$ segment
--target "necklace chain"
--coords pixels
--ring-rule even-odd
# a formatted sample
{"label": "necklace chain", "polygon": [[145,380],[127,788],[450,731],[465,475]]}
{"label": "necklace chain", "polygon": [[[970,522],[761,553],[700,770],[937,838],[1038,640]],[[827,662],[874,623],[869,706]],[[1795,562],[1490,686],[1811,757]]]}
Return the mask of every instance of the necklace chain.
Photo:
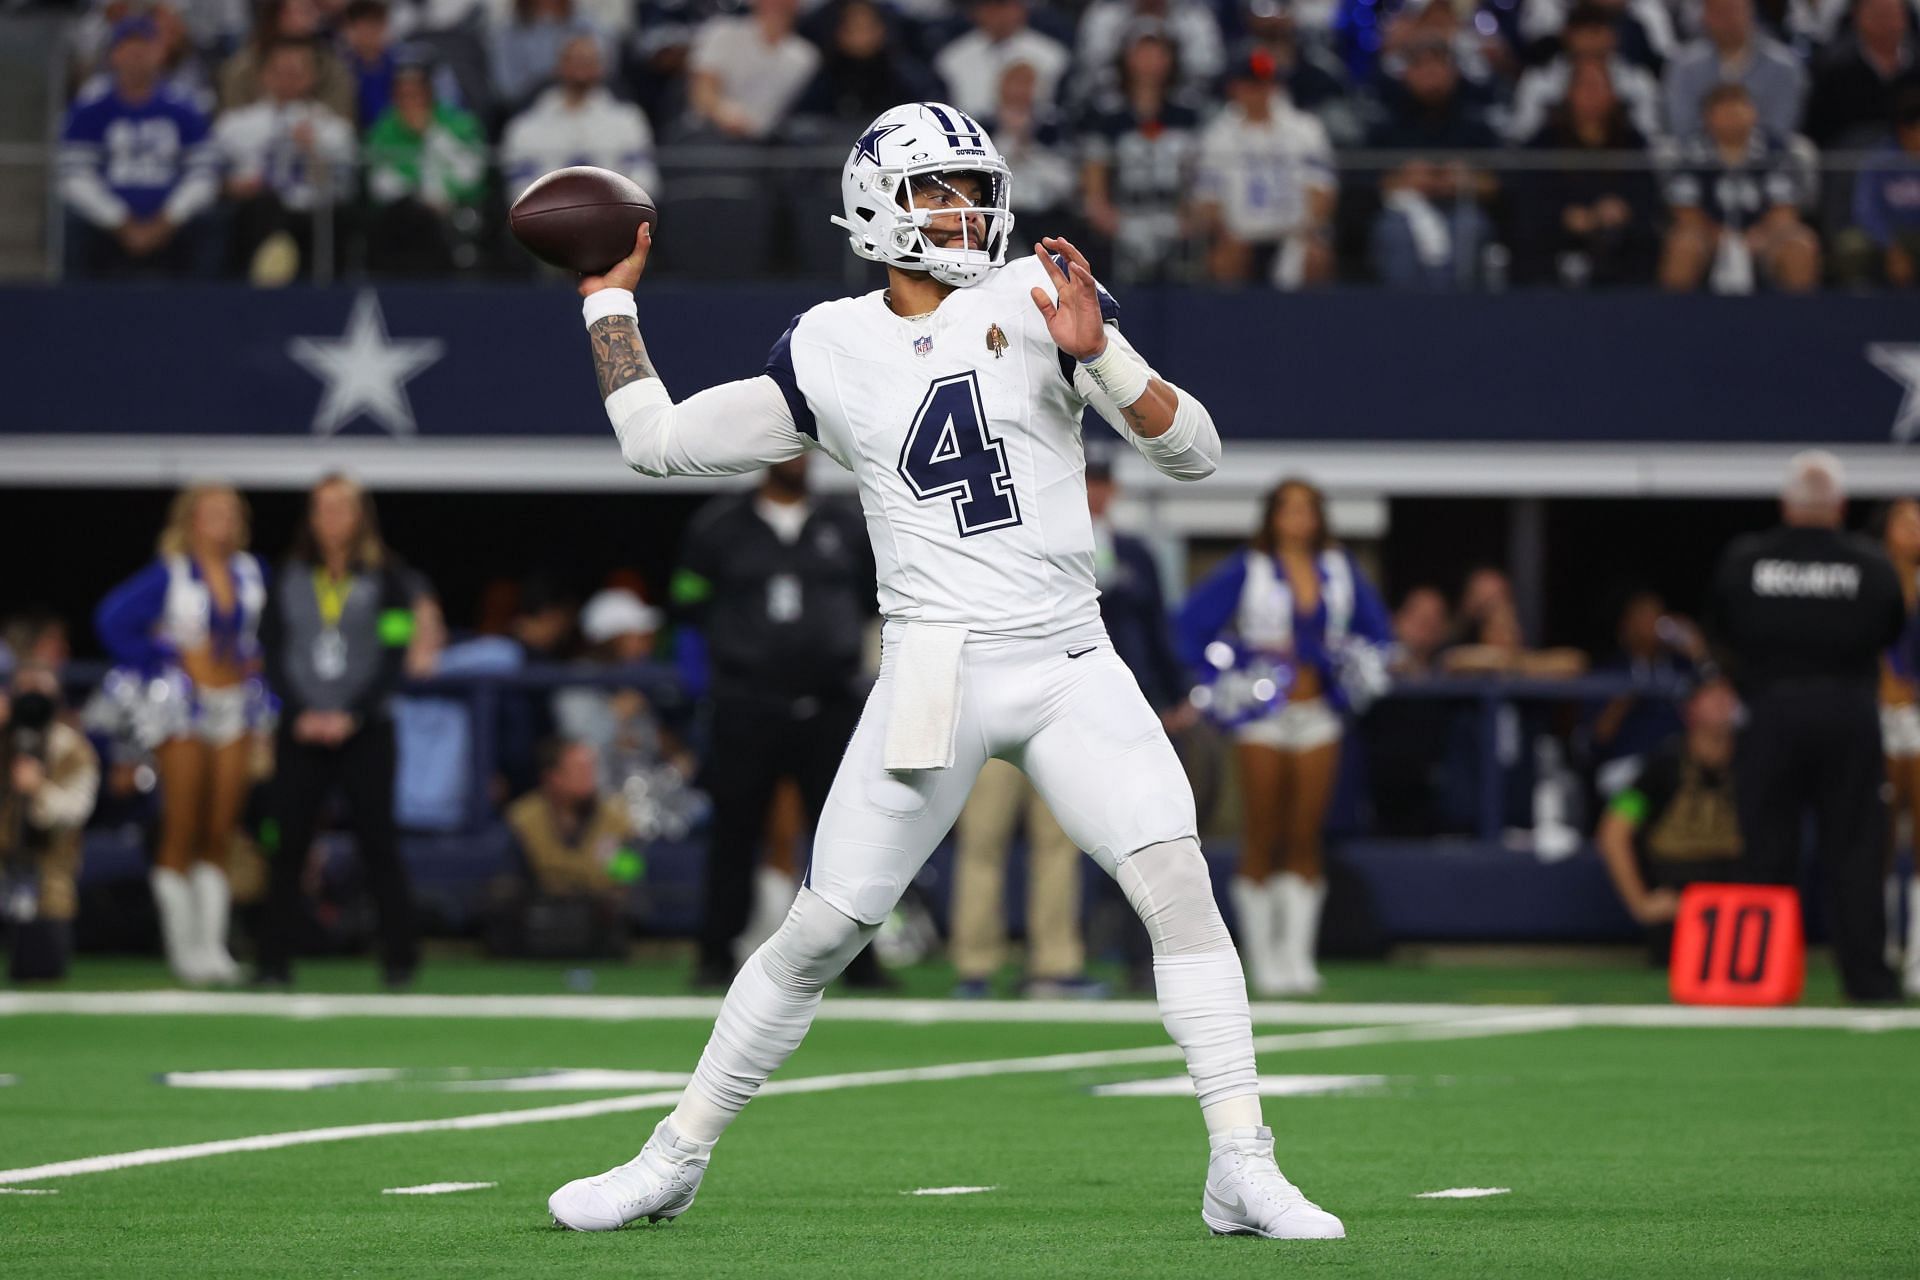
{"label": "necklace chain", "polygon": [[[937,308],[919,314],[899,317],[905,321],[910,322],[923,321],[929,319],[936,314]],[[883,298],[890,310],[892,307],[891,290],[883,292]]]}

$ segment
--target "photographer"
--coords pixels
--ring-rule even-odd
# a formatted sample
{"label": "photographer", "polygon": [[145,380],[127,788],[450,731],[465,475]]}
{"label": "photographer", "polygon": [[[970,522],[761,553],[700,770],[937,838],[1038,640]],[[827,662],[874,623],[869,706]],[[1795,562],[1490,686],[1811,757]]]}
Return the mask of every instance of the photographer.
{"label": "photographer", "polygon": [[82,734],[59,719],[59,682],[51,668],[26,662],[14,674],[8,690],[0,691],[0,925],[0,935],[8,939],[11,981],[64,978],[71,958],[71,922],[76,912],[81,829],[92,811],[99,783],[99,766],[94,750]]}

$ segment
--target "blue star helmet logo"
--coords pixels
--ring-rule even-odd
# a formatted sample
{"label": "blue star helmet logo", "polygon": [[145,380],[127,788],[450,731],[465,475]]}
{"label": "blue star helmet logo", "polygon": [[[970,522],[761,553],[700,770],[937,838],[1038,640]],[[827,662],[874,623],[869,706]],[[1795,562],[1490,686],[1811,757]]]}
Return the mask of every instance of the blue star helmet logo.
{"label": "blue star helmet logo", "polygon": [[891,123],[882,125],[878,124],[859,138],[856,143],[856,153],[859,158],[867,159],[877,165],[881,163],[877,148],[881,142],[890,134],[905,127],[903,123]]}

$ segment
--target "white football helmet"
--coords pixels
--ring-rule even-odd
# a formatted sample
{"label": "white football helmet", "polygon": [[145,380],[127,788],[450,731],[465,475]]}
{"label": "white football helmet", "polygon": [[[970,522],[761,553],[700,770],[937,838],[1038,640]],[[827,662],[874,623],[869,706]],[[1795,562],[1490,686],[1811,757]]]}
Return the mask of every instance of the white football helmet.
{"label": "white football helmet", "polygon": [[[924,102],[896,106],[876,118],[855,144],[842,170],[844,215],[830,220],[848,231],[852,252],[863,258],[929,274],[947,285],[972,286],[1005,261],[1014,217],[1009,209],[1010,169],[980,123],[949,104]],[[915,185],[962,173],[978,174],[986,196],[977,206],[960,200],[943,209],[912,207]],[[962,211],[982,214],[985,232],[978,244],[971,243],[971,222],[964,220],[961,243],[939,248],[926,237],[925,229],[934,218]]]}

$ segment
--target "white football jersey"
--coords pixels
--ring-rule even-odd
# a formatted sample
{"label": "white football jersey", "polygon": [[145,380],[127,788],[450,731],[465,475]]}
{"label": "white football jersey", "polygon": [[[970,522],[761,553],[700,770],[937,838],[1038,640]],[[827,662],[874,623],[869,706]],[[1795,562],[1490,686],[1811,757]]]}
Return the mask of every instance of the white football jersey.
{"label": "white football jersey", "polygon": [[[876,560],[881,612],[890,619],[953,624],[992,634],[1045,635],[1098,618],[1091,521],[1087,505],[1080,420],[1087,401],[1073,385],[1074,362],[1057,348],[1029,292],[1036,285],[1055,291],[1039,262],[1028,257],[996,270],[978,285],[954,291],[928,317],[910,321],[891,312],[881,292],[823,303],[801,315],[775,348],[766,372],[785,393],[797,428],[855,474]],[[1110,321],[1118,310],[1103,290],[1102,312]]]}

